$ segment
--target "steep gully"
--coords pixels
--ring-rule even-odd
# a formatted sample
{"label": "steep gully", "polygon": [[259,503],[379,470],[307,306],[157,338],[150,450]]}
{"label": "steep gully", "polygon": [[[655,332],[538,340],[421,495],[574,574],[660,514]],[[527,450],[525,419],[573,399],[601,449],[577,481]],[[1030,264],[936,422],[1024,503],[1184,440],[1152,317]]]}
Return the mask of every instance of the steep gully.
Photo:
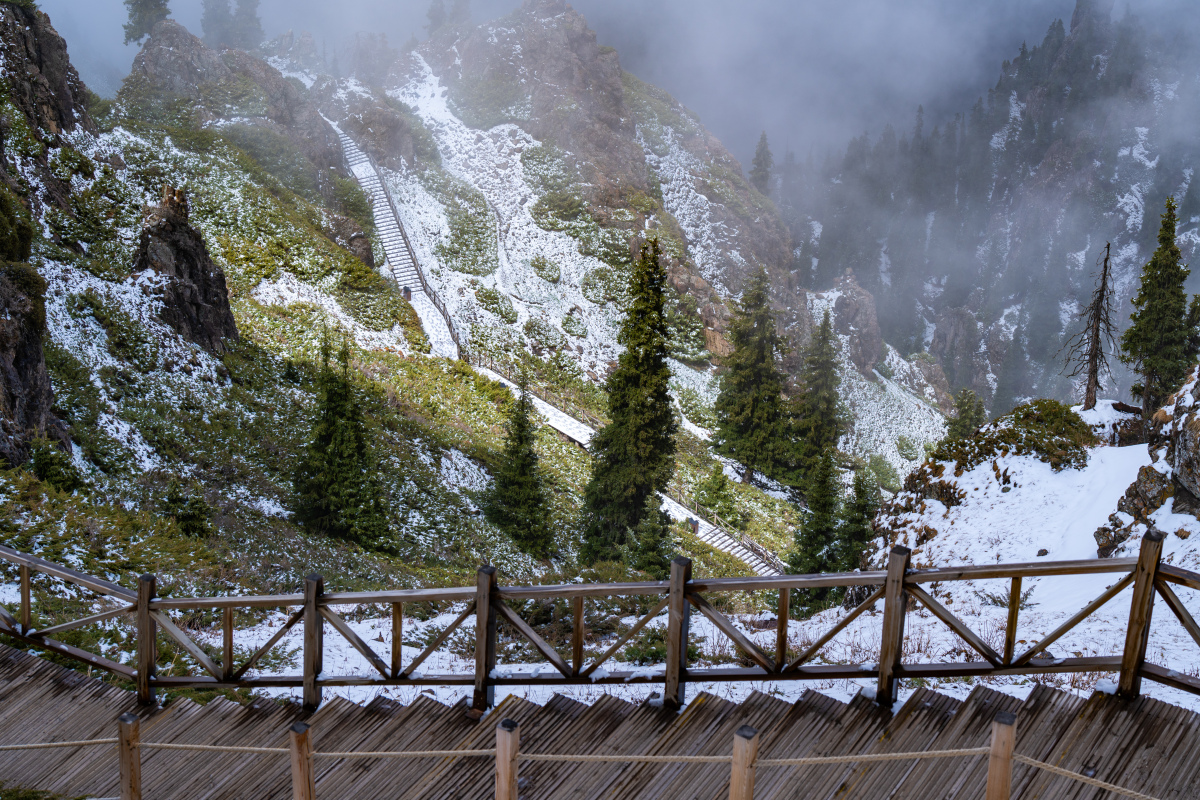
{"label": "steep gully", "polygon": [[[368,197],[389,268],[397,285],[410,291],[412,304],[430,341],[433,356],[468,360],[478,372],[494,380],[511,383],[512,379],[497,371],[498,365],[472,362],[447,310],[425,278],[405,235],[392,197],[372,160],[332,121],[327,120],[339,135],[346,165]],[[758,575],[778,575],[783,573],[783,564],[777,556],[741,533],[730,533],[707,519],[699,509],[686,507],[687,498],[662,494],[663,508],[675,521],[696,520],[696,537],[714,548],[742,560]],[[533,396],[534,406],[550,426],[585,449],[595,431],[593,424],[585,422],[539,397]],[[502,258],[506,257],[498,212],[498,250]]]}

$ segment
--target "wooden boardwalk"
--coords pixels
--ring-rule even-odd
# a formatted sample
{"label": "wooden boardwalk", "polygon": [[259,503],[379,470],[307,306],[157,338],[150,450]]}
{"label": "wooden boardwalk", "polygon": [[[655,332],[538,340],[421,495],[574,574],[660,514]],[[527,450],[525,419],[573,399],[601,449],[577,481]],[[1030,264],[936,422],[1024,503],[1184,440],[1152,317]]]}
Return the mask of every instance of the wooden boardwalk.
{"label": "wooden boardwalk", "polygon": [[[305,717],[312,727],[314,752],[491,748],[497,720],[508,717],[521,723],[521,753],[729,755],[734,730],[747,723],[761,731],[760,759],[986,747],[993,717],[1000,710],[1018,714],[1016,752],[1166,800],[1200,797],[1200,715],[1146,697],[1128,701],[1098,693],[1086,699],[1039,686],[1023,701],[978,686],[964,702],[921,688],[892,716],[861,696],[846,705],[809,690],[794,704],[757,692],[739,704],[701,693],[678,714],[649,703],[636,705],[608,696],[588,706],[557,695],[543,706],[510,696],[479,723],[468,717],[466,700],[450,707],[422,697],[408,706],[380,699],[364,707],[336,697],[306,718],[297,706],[262,701],[247,707],[219,699],[202,706],[184,699],[163,710],[139,709],[135,695],[0,644],[0,745],[114,737],[117,716],[128,711],[142,715],[141,741],[286,748],[288,726]],[[755,798],[977,800],[983,796],[988,758],[974,757],[759,769]],[[700,799],[728,797],[728,764],[527,762],[520,767],[522,800],[614,798]],[[324,758],[316,756],[316,796],[322,800],[490,798],[495,787],[491,758]],[[142,755],[144,796],[157,799],[289,798],[291,791],[287,756],[174,751],[145,748]],[[104,746],[0,753],[0,782],[76,795],[111,798],[118,795],[116,747]],[[1012,798],[1047,800],[1108,797],[1102,791],[1022,765],[1015,766]]]}

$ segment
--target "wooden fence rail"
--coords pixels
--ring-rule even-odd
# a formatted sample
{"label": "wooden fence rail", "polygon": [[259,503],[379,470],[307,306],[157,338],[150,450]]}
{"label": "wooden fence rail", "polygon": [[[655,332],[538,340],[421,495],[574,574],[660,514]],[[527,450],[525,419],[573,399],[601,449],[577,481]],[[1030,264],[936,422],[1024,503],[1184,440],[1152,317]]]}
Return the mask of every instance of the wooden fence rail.
{"label": "wooden fence rail", "polygon": [[522,753],[520,747],[521,727],[511,719],[502,719],[495,728],[496,741],[493,749],[454,750],[317,752],[313,749],[310,724],[298,721],[288,729],[288,747],[255,747],[142,742],[138,716],[127,713],[118,718],[118,737],[76,742],[55,742],[0,746],[0,750],[23,750],[117,744],[120,800],[143,800],[142,751],[150,749],[188,750],[205,753],[220,752],[289,758],[293,800],[317,800],[314,761],[318,758],[342,759],[419,758],[494,758],[495,800],[517,800],[521,762],[707,764],[729,764],[729,800],[753,800],[756,774],[759,769],[837,764],[858,765],[883,762],[988,757],[985,800],[1011,800],[1012,773],[1014,761],[1136,800],[1158,800],[1153,797],[1014,753],[1016,734],[1016,715],[1001,711],[994,717],[989,746],[946,750],[853,754],[791,758],[759,758],[759,731],[745,724],[734,733],[730,756],[709,755],[584,754]]}
{"label": "wooden fence rail", "polygon": [[[476,715],[491,707],[496,685],[661,684],[665,703],[676,708],[684,702],[688,683],[875,678],[877,703],[891,705],[899,679],[975,677],[1059,673],[1117,673],[1122,696],[1137,696],[1143,677],[1200,695],[1200,679],[1146,660],[1148,630],[1156,599],[1160,597],[1200,647],[1200,627],[1176,594],[1176,587],[1200,589],[1200,575],[1160,563],[1162,538],[1155,531],[1145,535],[1138,558],[983,565],[911,570],[907,548],[894,547],[886,570],[810,575],[693,579],[689,560],[676,558],[667,581],[501,587],[494,567],[482,567],[474,587],[327,593],[320,575],[308,576],[303,593],[266,596],[157,598],[154,575],[140,577],[137,592],[0,545],[0,558],[18,566],[24,587],[39,573],[89,589],[116,604],[108,610],[38,630],[33,625],[33,592],[25,588],[16,617],[0,606],[0,634],[116,674],[135,683],[141,701],[151,703],[158,688],[301,687],[306,707],[317,708],[325,686],[471,685]],[[1113,574],[1113,584],[1058,628],[1019,652],[1015,646],[1022,580],[1091,574]],[[1011,587],[1003,654],[997,651],[923,587],[938,583],[1007,578]],[[792,590],[863,586],[866,598],[795,658],[787,650],[786,624]],[[1129,586],[1134,588],[1125,647],[1122,655],[1052,658],[1046,649]],[[905,662],[902,657],[905,622],[911,607],[922,606],[976,652],[969,660],[928,663]],[[588,598],[642,597],[646,611],[599,656],[584,659],[585,613]],[[120,617],[132,618],[136,637],[136,664],[132,667],[58,641],[48,634]],[[881,646],[877,662],[860,664],[813,664],[823,647],[863,613],[883,603]],[[777,592],[778,627],[773,648],[765,649],[709,600],[711,596],[733,592]],[[461,603],[457,617],[407,664],[401,646],[404,603]],[[691,613],[703,614],[753,666],[712,668],[690,667],[687,658]],[[665,610],[667,658],[664,673],[602,668]],[[236,609],[278,608],[290,613],[265,643],[237,664],[233,646]],[[565,601],[571,614],[569,661],[509,601]],[[469,672],[427,674],[419,668],[474,618],[474,668]],[[381,654],[346,622],[346,613],[362,606],[387,608],[392,628],[390,652]],[[295,625],[303,626],[303,650],[300,674],[255,675],[253,671]],[[340,637],[364,657],[374,673],[363,675],[326,674],[323,661],[326,634]],[[221,648],[202,646],[171,616],[171,611],[221,611]],[[497,637],[501,620],[509,634],[527,640],[545,664],[497,669]],[[201,675],[156,675],[160,636],[190,655]]]}

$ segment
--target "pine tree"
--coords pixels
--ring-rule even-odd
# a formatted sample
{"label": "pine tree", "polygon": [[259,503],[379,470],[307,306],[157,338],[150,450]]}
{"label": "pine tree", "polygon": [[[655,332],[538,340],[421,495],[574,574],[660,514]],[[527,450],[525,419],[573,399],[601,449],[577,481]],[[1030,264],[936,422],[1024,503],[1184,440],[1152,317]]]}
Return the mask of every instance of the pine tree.
{"label": "pine tree", "polygon": [[203,0],[203,10],[201,20],[204,42],[210,49],[222,49],[232,46],[233,38],[233,17],[229,0]]}
{"label": "pine tree", "polygon": [[[788,571],[793,574],[811,574],[836,570],[838,563],[838,516],[841,503],[841,488],[836,470],[834,451],[828,447],[817,458],[805,492],[808,508],[795,534],[795,547],[788,560]],[[830,595],[827,589],[800,591],[799,596],[811,605],[825,600]]]}
{"label": "pine tree", "polygon": [[1082,315],[1083,328],[1067,342],[1066,366],[1073,368],[1068,377],[1085,376],[1083,410],[1094,409],[1097,399],[1096,394],[1101,388],[1101,376],[1109,371],[1107,351],[1115,349],[1115,325],[1113,321],[1112,282],[1110,271],[1110,243],[1106,243],[1100,275],[1090,303]]}
{"label": "pine tree", "polygon": [[752,164],[752,169],[750,175],[750,181],[757,190],[764,195],[768,195],[770,190],[770,181],[774,164],[772,154],[769,148],[767,136],[764,130],[758,142]]}
{"label": "pine tree", "polygon": [[955,416],[948,422],[946,441],[958,440],[969,437],[987,421],[986,412],[982,401],[972,390],[964,388],[955,396]]}
{"label": "pine tree", "polygon": [[670,563],[675,554],[674,542],[670,532],[670,518],[661,508],[657,494],[647,496],[641,519],[636,528],[627,530],[624,552],[624,561],[630,568],[646,573],[656,580],[666,579],[670,573]]}
{"label": "pine tree", "polygon": [[863,556],[870,542],[875,536],[873,522],[879,508],[879,489],[868,470],[858,470],[854,477],[852,498],[843,507],[842,520],[838,530],[837,567],[838,571],[852,571],[860,568]]}
{"label": "pine tree", "polygon": [[736,505],[731,482],[720,463],[715,463],[712,468],[709,475],[696,485],[696,501],[705,508],[716,514],[725,522],[739,528],[741,524],[741,516]]}
{"label": "pine tree", "polygon": [[533,404],[528,392],[526,383],[523,378],[518,385],[518,394],[508,417],[505,442],[501,459],[496,469],[494,484],[485,503],[485,511],[488,519],[511,537],[520,550],[537,558],[549,557],[553,544],[552,535],[548,524],[547,503],[538,456],[534,448],[535,430],[532,421]]}
{"label": "pine tree", "polygon": [[656,240],[643,245],[632,274],[627,311],[617,341],[625,348],[606,384],[611,424],[601,429],[591,441],[592,475],[584,493],[584,528],[585,542],[582,554],[587,564],[619,558],[629,530],[637,528],[643,517],[648,498],[666,487],[674,470],[676,421],[669,391],[671,373],[667,363],[668,327],[665,311],[666,271],[662,264],[660,247]]}
{"label": "pine tree", "polygon": [[447,12],[445,7],[444,0],[432,0],[429,8],[426,13],[428,21],[426,28],[428,34],[433,35],[447,23]]}
{"label": "pine tree", "polygon": [[806,478],[822,454],[835,449],[844,429],[839,403],[840,376],[837,367],[837,350],[829,312],[827,310],[805,355],[801,378],[803,391],[796,403],[792,424],[795,438],[799,439],[799,475]]}
{"label": "pine tree", "polygon": [[234,45],[240,49],[248,51],[255,49],[264,41],[265,37],[258,11],[260,0],[238,0],[237,8],[233,15],[233,24],[232,31]]}
{"label": "pine tree", "polygon": [[1182,256],[1176,241],[1177,218],[1175,201],[1173,197],[1167,199],[1158,237],[1159,246],[1148,263],[1144,266],[1139,290],[1132,302],[1136,310],[1131,316],[1132,324],[1121,336],[1121,361],[1135,368],[1142,380],[1132,387],[1133,396],[1142,400],[1144,419],[1148,420],[1183,380],[1195,357],[1195,328],[1200,309],[1194,302],[1189,310],[1184,286],[1190,271],[1181,262]]}
{"label": "pine tree", "polygon": [[761,269],[748,280],[729,326],[729,337],[734,351],[723,361],[727,371],[721,377],[720,392],[715,402],[717,424],[715,450],[721,455],[734,459],[744,466],[743,482],[750,483],[756,470],[778,478],[787,463],[788,449],[787,421],[782,396],[785,378],[776,361],[782,346],[769,305],[768,280],[765,271]]}
{"label": "pine tree", "polygon": [[338,354],[338,368],[330,364],[330,348],[327,341],[322,347],[318,408],[309,443],[302,454],[293,482],[297,500],[295,518],[310,533],[344,539],[375,549],[388,550],[386,513],[381,488],[376,477],[374,457],[369,446],[364,414],[349,374],[350,364],[349,347],[344,343]]}
{"label": "pine tree", "polygon": [[124,26],[124,44],[138,43],[151,34],[153,27],[162,20],[168,17],[169,13],[168,0],[123,0],[128,12],[128,20]]}

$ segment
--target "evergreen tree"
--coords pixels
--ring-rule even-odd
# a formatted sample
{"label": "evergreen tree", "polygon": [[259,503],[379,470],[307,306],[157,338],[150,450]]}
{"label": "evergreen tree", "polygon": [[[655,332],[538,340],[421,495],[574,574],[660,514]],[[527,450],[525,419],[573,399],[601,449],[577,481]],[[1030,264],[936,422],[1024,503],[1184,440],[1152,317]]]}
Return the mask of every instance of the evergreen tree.
{"label": "evergreen tree", "polygon": [[784,376],[776,362],[782,346],[769,305],[768,280],[765,271],[760,268],[747,282],[728,329],[733,351],[725,360],[726,372],[721,376],[720,392],[715,402],[717,424],[715,449],[717,453],[735,460],[744,466],[743,482],[750,483],[756,470],[778,478],[787,462],[787,432],[783,400]]}
{"label": "evergreen tree", "polygon": [[427,32],[432,35],[445,25],[447,21],[447,12],[445,7],[444,0],[432,0],[429,8],[426,14],[428,21],[426,28]]}
{"label": "evergreen tree", "polygon": [[60,491],[72,493],[87,486],[75,463],[69,450],[64,450],[60,443],[43,437],[36,437],[31,442],[31,458],[29,466],[38,479],[53,486]]}
{"label": "evergreen tree", "polygon": [[840,376],[837,367],[837,350],[829,312],[826,311],[805,355],[801,378],[803,392],[795,405],[793,424],[795,437],[799,439],[800,475],[806,479],[817,460],[825,453],[835,449],[844,429],[844,425],[839,407]]}
{"label": "evergreen tree", "polygon": [[154,25],[166,18],[169,14],[168,0],[123,0],[128,12],[128,20],[124,26],[124,44],[139,43],[151,33]]}
{"label": "evergreen tree", "polygon": [[853,484],[853,495],[843,508],[842,521],[838,531],[837,566],[838,571],[852,571],[860,568],[863,555],[874,536],[873,522],[879,508],[879,490],[869,470],[858,470],[855,474]]}
{"label": "evergreen tree", "polygon": [[715,463],[712,468],[709,475],[696,485],[696,501],[705,508],[715,513],[725,522],[736,527],[741,527],[741,516],[736,505],[731,482],[720,463]]}
{"label": "evergreen tree", "polygon": [[1068,377],[1085,376],[1083,411],[1095,408],[1102,375],[1109,370],[1106,349],[1111,350],[1115,348],[1115,325],[1113,321],[1112,282],[1110,271],[1110,243],[1106,243],[1100,275],[1090,303],[1082,315],[1083,328],[1067,342],[1067,366],[1073,368]]}
{"label": "evergreen tree", "polygon": [[585,542],[582,554],[587,564],[619,558],[629,530],[638,528],[644,516],[648,498],[665,488],[674,470],[676,420],[669,391],[671,373],[667,363],[668,325],[665,311],[666,271],[662,264],[658,240],[645,243],[633,268],[627,310],[617,341],[625,348],[606,384],[611,424],[601,429],[591,441],[592,475],[584,493],[584,526]]}
{"label": "evergreen tree", "polygon": [[543,476],[540,469],[538,456],[534,448],[535,430],[532,421],[533,404],[528,392],[526,383],[523,378],[519,383],[517,398],[513,404],[507,421],[505,442],[500,462],[496,469],[494,484],[485,503],[485,511],[488,519],[511,537],[521,550],[537,558],[547,558],[554,543],[547,523],[548,518]]}
{"label": "evergreen tree", "polygon": [[388,549],[386,513],[381,488],[376,477],[374,458],[370,448],[362,406],[356,395],[350,375],[349,347],[344,343],[338,354],[336,369],[330,362],[330,347],[326,341],[322,346],[318,408],[309,443],[302,454],[293,482],[297,500],[295,518],[310,533],[340,538],[376,549]]}
{"label": "evergreen tree", "polygon": [[201,20],[204,41],[207,46],[213,49],[222,49],[232,46],[233,38],[233,17],[229,0],[203,0],[203,10]]}
{"label": "evergreen tree", "polygon": [[181,533],[190,537],[197,538],[209,535],[211,531],[210,517],[211,509],[201,496],[193,494],[190,488],[182,482],[174,480],[169,484],[165,499],[165,515],[174,520]]}
{"label": "evergreen tree", "polygon": [[657,495],[652,494],[647,496],[641,519],[636,528],[629,529],[626,534],[626,543],[624,547],[624,561],[630,568],[646,573],[656,580],[666,579],[670,573],[670,563],[675,554],[674,542],[670,532],[670,518],[662,509]]}
{"label": "evergreen tree", "polygon": [[772,154],[769,148],[767,136],[764,130],[758,142],[752,164],[752,169],[750,173],[750,180],[753,186],[764,195],[768,195],[770,190],[770,181],[774,164]]}
{"label": "evergreen tree", "polygon": [[237,8],[233,15],[232,22],[233,43],[237,48],[248,51],[255,49],[264,41],[265,37],[258,11],[260,0],[238,0]]}
{"label": "evergreen tree", "polygon": [[[839,562],[838,517],[841,500],[841,489],[836,469],[834,451],[828,447],[818,456],[806,489],[807,512],[803,517],[795,535],[795,547],[788,560],[788,571],[793,574],[811,574],[836,570]],[[811,605],[825,600],[829,595],[828,589],[800,591],[798,595]]]}
{"label": "evergreen tree", "polygon": [[955,405],[956,415],[948,422],[946,440],[951,441],[969,437],[985,423],[987,419],[985,410],[982,400],[971,390],[964,388],[955,396]]}
{"label": "evergreen tree", "polygon": [[1158,237],[1159,246],[1148,263],[1144,266],[1139,290],[1132,302],[1136,310],[1131,316],[1132,324],[1121,336],[1121,360],[1135,369],[1142,379],[1132,387],[1132,395],[1143,402],[1143,419],[1148,419],[1183,381],[1195,358],[1195,328],[1200,310],[1194,302],[1189,310],[1184,286],[1190,271],[1181,262],[1182,256],[1176,241],[1176,204],[1173,197],[1167,199]]}

